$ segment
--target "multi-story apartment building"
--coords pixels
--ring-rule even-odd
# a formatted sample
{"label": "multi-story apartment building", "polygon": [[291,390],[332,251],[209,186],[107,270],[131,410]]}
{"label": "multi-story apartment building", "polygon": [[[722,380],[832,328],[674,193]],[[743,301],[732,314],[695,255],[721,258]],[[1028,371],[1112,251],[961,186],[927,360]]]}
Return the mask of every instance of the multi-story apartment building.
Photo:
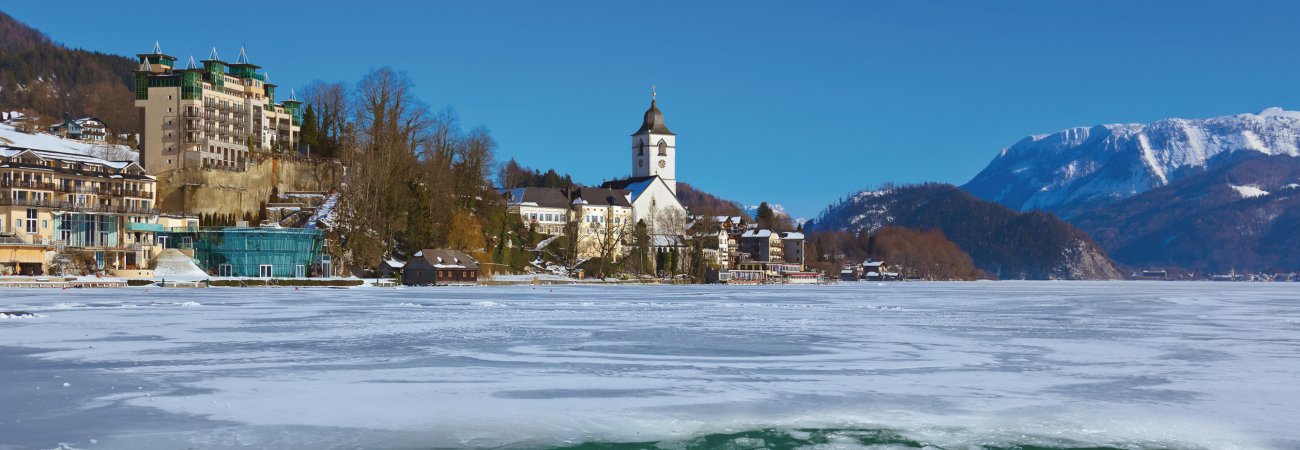
{"label": "multi-story apartment building", "polygon": [[175,68],[176,58],[165,54],[156,45],[152,53],[138,54],[140,66],[135,75],[136,106],[142,118],[141,164],[149,174],[159,174],[186,168],[210,168],[243,170],[258,152],[296,151],[304,106],[292,96],[281,102],[276,102],[276,85],[269,83],[265,73],[257,71],[262,67],[250,63],[243,48],[235,63],[227,63],[219,59],[215,48],[200,68],[191,56],[186,69]]}
{"label": "multi-story apartment building", "polygon": [[550,235],[560,235],[564,234],[564,228],[570,217],[570,201],[567,190],[555,188],[537,188],[518,188],[503,190],[509,212],[520,216],[524,223],[539,233]]}
{"label": "multi-story apartment building", "polygon": [[629,200],[632,192],[625,190],[581,187],[568,189],[531,187],[503,190],[502,194],[506,197],[508,211],[520,215],[524,222],[538,232],[550,235],[566,235],[566,227],[577,231],[577,242],[581,259],[595,257],[604,254],[619,256],[623,254],[633,231],[633,208]]}
{"label": "multi-story apartment building", "polygon": [[624,254],[633,234],[633,208],[629,200],[630,192],[625,190],[581,187],[571,191],[573,217],[578,221],[579,242],[579,258],[590,258],[604,256],[619,258]]}
{"label": "multi-story apartment building", "polygon": [[92,254],[99,268],[116,269],[136,268],[147,261],[153,240],[153,225],[158,220],[155,197],[156,182],[139,164],[129,161],[110,161],[78,154],[0,146],[0,274],[45,274],[55,251],[64,248],[76,248]]}

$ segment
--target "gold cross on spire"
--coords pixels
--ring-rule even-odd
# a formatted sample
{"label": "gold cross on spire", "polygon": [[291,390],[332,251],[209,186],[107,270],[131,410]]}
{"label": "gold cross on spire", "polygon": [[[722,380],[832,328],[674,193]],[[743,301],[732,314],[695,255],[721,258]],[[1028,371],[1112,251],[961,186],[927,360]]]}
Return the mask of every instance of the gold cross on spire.
{"label": "gold cross on spire", "polygon": [[652,85],[652,100],[657,98],[656,88],[655,85]]}

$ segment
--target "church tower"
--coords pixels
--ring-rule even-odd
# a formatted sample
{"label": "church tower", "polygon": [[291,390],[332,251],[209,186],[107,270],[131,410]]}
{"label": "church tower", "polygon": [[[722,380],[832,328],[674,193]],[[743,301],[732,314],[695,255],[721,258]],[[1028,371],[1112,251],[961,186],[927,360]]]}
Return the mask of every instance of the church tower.
{"label": "church tower", "polygon": [[643,122],[639,130],[632,134],[632,177],[659,176],[676,195],[675,135],[666,127],[662,112],[657,108],[655,95],[652,91],[652,103],[644,115]]}

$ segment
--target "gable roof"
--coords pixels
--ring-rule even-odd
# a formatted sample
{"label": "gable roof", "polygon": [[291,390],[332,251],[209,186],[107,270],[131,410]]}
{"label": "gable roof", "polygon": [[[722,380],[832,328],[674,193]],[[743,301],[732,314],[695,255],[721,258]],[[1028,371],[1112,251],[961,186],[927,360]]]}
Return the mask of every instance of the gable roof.
{"label": "gable roof", "polygon": [[631,207],[628,197],[630,194],[629,190],[602,188],[590,188],[582,187],[574,190],[572,194],[572,204],[583,204],[595,206],[610,206]]}
{"label": "gable roof", "polygon": [[[112,174],[123,175],[127,178],[146,180],[154,180],[155,177],[142,173],[138,174],[130,174],[125,169],[133,166],[140,169],[139,164],[132,161],[112,161],[87,155],[55,151],[0,145],[0,158],[7,159],[20,158],[26,156],[34,157],[42,161],[48,161],[53,160],[77,164],[84,166],[100,166],[108,169],[107,173]],[[40,169],[87,176],[103,176],[102,174],[85,172],[81,167],[66,168],[62,167],[44,167]]]}
{"label": "gable roof", "polygon": [[467,254],[461,251],[448,249],[424,249],[417,253],[415,258],[405,264],[409,265],[417,260],[422,259],[434,268],[457,269],[478,269],[479,265],[477,261]]}
{"label": "gable roof", "polygon": [[512,205],[534,204],[539,207],[558,208],[568,209],[569,205],[569,199],[567,194],[564,189],[556,188],[527,187],[503,190],[507,198],[507,204]]}

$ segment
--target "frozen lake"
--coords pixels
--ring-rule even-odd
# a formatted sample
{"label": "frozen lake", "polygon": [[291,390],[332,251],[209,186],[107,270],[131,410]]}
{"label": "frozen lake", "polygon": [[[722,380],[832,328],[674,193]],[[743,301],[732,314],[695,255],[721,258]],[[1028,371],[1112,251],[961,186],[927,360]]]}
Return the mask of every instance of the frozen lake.
{"label": "frozen lake", "polygon": [[0,318],[0,449],[363,448],[730,448],[1130,448],[1213,449],[1300,448],[1300,284],[1115,282],[990,282],[982,283],[907,283],[788,287],[662,286],[575,286],[375,289],[208,289],[0,290],[0,311],[27,310],[36,316]]}

